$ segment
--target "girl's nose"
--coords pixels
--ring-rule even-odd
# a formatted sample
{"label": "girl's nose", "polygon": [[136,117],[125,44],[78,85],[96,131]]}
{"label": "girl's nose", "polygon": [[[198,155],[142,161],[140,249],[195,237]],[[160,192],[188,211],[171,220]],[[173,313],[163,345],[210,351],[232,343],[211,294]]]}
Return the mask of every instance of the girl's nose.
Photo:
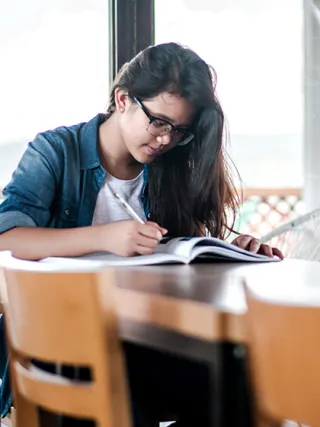
{"label": "girl's nose", "polygon": [[172,137],[171,133],[170,133],[160,136],[157,137],[157,141],[163,145],[167,145],[170,144]]}

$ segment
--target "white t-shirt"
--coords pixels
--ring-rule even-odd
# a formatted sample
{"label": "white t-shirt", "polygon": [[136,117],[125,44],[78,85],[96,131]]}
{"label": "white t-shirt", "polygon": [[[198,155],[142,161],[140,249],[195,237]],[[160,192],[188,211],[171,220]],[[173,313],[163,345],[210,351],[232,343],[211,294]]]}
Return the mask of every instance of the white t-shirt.
{"label": "white t-shirt", "polygon": [[106,180],[100,190],[98,195],[93,217],[92,225],[96,225],[119,221],[132,219],[114,196],[110,190],[109,185],[115,193],[119,193],[124,199],[143,220],[146,220],[143,204],[141,200],[141,195],[144,182],[143,170],[137,177],[131,180],[121,180],[116,178],[109,174],[107,174]]}

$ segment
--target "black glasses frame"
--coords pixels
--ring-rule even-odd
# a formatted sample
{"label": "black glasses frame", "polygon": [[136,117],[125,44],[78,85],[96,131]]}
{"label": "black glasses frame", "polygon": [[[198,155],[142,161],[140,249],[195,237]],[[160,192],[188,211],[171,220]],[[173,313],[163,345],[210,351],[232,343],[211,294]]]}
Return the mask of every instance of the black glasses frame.
{"label": "black glasses frame", "polygon": [[172,132],[172,134],[177,133],[181,133],[186,135],[186,138],[176,144],[182,146],[183,146],[188,144],[194,137],[193,133],[183,128],[180,128],[175,126],[169,121],[165,119],[158,117],[152,115],[149,111],[137,97],[133,97],[134,100],[137,104],[143,111],[148,118],[149,120],[149,125],[156,121],[160,121],[168,124],[171,128],[166,134],[168,134]]}

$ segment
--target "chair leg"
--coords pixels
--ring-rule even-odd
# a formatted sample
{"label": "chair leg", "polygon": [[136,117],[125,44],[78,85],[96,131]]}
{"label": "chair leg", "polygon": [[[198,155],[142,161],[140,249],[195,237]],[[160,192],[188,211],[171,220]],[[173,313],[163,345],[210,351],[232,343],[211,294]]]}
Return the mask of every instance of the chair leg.
{"label": "chair leg", "polygon": [[15,400],[15,409],[16,407],[14,419],[15,424],[14,427],[40,427],[39,422],[38,416],[38,412],[36,406],[27,401],[23,396],[17,394],[14,396]]}

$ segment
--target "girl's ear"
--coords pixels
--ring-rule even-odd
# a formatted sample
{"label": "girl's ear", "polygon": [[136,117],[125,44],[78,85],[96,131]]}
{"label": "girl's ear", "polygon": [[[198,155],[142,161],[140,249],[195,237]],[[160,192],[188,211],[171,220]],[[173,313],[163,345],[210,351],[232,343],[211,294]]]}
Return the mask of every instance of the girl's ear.
{"label": "girl's ear", "polygon": [[127,92],[122,89],[118,88],[116,89],[115,90],[115,101],[116,111],[121,112],[119,113],[124,113],[127,108],[128,108],[130,101],[129,97]]}

